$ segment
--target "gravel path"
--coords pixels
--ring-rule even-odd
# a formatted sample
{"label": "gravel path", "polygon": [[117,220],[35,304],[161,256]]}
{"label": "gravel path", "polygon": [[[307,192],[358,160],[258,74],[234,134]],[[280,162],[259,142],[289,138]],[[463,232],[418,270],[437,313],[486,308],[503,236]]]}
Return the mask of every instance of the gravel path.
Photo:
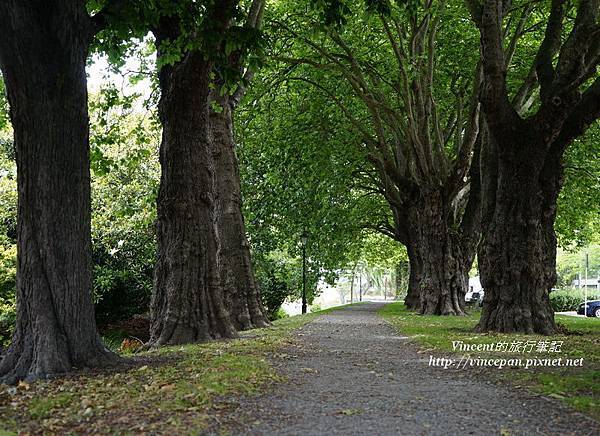
{"label": "gravel path", "polygon": [[462,370],[446,370],[428,366],[429,355],[421,354],[377,314],[382,304],[368,303],[348,307],[320,317],[296,332],[298,344],[274,356],[273,363],[289,382],[276,385],[268,394],[240,400],[232,417],[228,418],[231,434],[266,435],[368,434],[373,435],[406,434],[410,435],[499,434],[516,435],[555,434],[600,435],[600,424],[562,406],[559,402],[493,384]]}

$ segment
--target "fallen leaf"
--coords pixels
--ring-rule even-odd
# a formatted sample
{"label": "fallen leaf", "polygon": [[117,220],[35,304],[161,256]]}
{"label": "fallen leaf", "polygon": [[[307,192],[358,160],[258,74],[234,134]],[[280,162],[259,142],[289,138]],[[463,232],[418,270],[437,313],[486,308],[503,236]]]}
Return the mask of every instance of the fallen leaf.
{"label": "fallen leaf", "polygon": [[168,384],[160,387],[160,390],[163,391],[171,391],[177,386],[174,384]]}

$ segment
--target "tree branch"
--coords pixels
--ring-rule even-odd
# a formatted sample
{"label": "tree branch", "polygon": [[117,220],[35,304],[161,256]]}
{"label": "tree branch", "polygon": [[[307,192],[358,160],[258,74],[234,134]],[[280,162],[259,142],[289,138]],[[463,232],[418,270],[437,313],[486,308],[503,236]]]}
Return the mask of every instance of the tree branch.
{"label": "tree branch", "polygon": [[597,40],[600,38],[600,25],[598,25],[598,17],[600,10],[600,0],[580,0],[574,26],[567,39],[561,48],[556,69],[556,86],[558,89],[565,88],[575,89],[595,72],[596,64],[590,65],[586,65],[585,59],[590,48],[598,48]]}
{"label": "tree branch", "polygon": [[521,119],[510,103],[508,97],[506,81],[505,59],[503,45],[502,31],[503,9],[505,5],[502,0],[485,0],[480,23],[482,59],[484,80],[481,96],[481,100],[488,124],[502,129],[517,124]]}
{"label": "tree branch", "polygon": [[[248,17],[245,25],[247,28],[260,29],[262,25],[266,0],[253,0],[248,13]],[[252,79],[254,75],[254,71],[250,68],[247,68],[242,77],[242,79],[233,93],[230,98],[230,105],[234,108],[237,106],[245,94],[247,85]]]}
{"label": "tree branch", "polygon": [[540,92],[542,100],[546,99],[555,80],[555,70],[553,66],[553,60],[561,45],[562,23],[564,18],[566,6],[566,0],[552,0],[550,15],[547,24],[544,38],[536,55],[535,62],[535,66],[540,87]]}
{"label": "tree branch", "polygon": [[346,117],[349,121],[359,132],[362,136],[365,142],[374,146],[377,142],[364,128],[359,121],[354,118],[350,112],[337,96],[326,88],[320,84],[310,79],[302,77],[290,77],[286,80],[293,80],[302,81],[311,85],[324,92],[338,107]]}
{"label": "tree branch", "polygon": [[94,35],[107,28],[111,20],[121,15],[130,3],[130,0],[109,0],[102,9],[90,18],[92,25],[92,34]]}
{"label": "tree branch", "polygon": [[550,147],[558,150],[561,154],[574,139],[584,134],[593,123],[600,118],[600,77],[597,77],[593,83],[583,94],[581,100],[571,113],[565,122],[559,134]]}

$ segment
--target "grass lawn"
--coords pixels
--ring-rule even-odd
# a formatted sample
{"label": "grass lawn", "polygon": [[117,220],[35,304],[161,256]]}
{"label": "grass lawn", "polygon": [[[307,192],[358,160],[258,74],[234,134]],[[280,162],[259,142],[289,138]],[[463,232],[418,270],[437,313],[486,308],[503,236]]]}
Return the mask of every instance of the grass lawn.
{"label": "grass lawn", "polygon": [[267,354],[290,342],[290,333],[326,310],[312,314],[296,316],[276,321],[271,327],[241,333],[240,339],[166,348],[138,353],[130,361],[131,365],[119,370],[76,373],[65,378],[28,384],[22,383],[15,388],[0,385],[0,434],[85,432],[90,433],[118,433],[155,432],[188,433],[191,428],[194,434],[208,425],[210,415],[218,418],[220,408],[226,407],[222,399],[228,395],[251,394],[280,379],[266,360]]}
{"label": "grass lawn", "polygon": [[[474,310],[466,317],[443,317],[418,315],[405,309],[402,302],[386,305],[379,313],[402,333],[413,338],[421,347],[423,352],[434,354],[455,355],[458,361],[464,354],[473,357],[503,359],[520,358],[525,363],[529,358],[531,365],[528,369],[506,366],[502,369],[485,367],[485,371],[520,386],[525,386],[537,392],[562,400],[571,406],[596,418],[600,419],[600,319],[563,316],[556,316],[556,321],[562,326],[565,333],[550,337],[537,335],[481,334],[473,331],[480,315],[479,310]],[[536,348],[531,352],[512,353],[496,351],[459,351],[453,349],[453,341],[462,341],[467,344],[496,344],[500,342],[533,341],[537,344],[541,341],[563,341],[560,353],[536,352]],[[548,358],[555,359],[560,357],[564,360],[583,358],[583,367],[564,367],[533,366],[533,358]]]}

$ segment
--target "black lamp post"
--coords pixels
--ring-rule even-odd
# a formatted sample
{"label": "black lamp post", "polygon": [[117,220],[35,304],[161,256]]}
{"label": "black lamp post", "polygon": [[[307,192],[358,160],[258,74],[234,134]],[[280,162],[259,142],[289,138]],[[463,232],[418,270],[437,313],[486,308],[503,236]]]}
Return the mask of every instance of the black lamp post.
{"label": "black lamp post", "polygon": [[301,236],[302,249],[303,263],[303,276],[302,299],[302,314],[307,314],[307,307],[306,284],[306,247],[308,240],[308,235],[305,229]]}

